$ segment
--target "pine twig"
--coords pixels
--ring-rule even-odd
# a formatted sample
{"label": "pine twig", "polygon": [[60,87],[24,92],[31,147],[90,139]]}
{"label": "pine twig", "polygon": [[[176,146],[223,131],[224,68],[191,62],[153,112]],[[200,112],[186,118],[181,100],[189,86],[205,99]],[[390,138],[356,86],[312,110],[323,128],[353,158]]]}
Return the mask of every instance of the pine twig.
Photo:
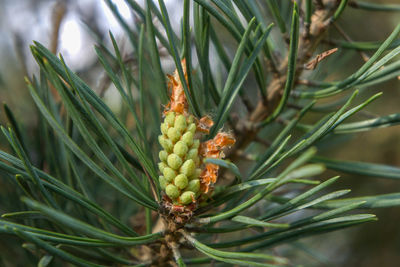
{"label": "pine twig", "polygon": [[[333,25],[338,32],[349,42],[353,42],[353,41],[344,31],[337,23],[333,23]],[[359,51],[359,53],[363,60],[366,62],[368,61],[370,57],[364,52],[363,51]]]}
{"label": "pine twig", "polygon": [[67,12],[66,2],[62,1],[58,1],[53,8],[51,22],[52,20],[52,29],[50,45],[50,51],[54,54],[56,54],[58,50],[59,42],[59,38],[60,28],[63,21]]}

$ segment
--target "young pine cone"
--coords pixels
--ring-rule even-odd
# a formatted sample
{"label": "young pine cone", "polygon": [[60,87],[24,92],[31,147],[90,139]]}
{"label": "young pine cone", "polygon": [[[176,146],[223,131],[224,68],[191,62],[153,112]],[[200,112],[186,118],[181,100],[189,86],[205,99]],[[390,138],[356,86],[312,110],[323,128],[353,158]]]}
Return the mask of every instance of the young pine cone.
{"label": "young pine cone", "polygon": [[[166,106],[164,112],[165,117],[161,127],[162,135],[159,136],[159,142],[163,149],[159,153],[160,162],[159,167],[161,174],[159,178],[160,187],[164,190],[163,206],[171,213],[177,215],[176,218],[186,217],[190,219],[190,214],[197,208],[198,204],[210,195],[213,187],[217,180],[219,166],[211,163],[203,164],[203,158],[224,158],[223,149],[234,144],[234,138],[228,134],[220,132],[212,139],[201,143],[198,136],[201,134],[207,134],[213,125],[213,121],[206,116],[197,120],[189,111],[187,102],[182,83],[176,70],[173,75],[168,76],[171,93],[169,102]],[[182,63],[184,74],[187,79],[185,64],[183,59]]]}
{"label": "young pine cone", "polygon": [[167,114],[161,126],[162,135],[159,136],[159,142],[163,148],[159,153],[160,162],[159,167],[160,171],[163,175],[159,177],[160,186],[164,190],[166,194],[173,202],[173,204],[186,205],[195,202],[196,197],[200,194],[200,185],[199,176],[201,172],[198,152],[200,141],[194,137],[196,130],[196,126],[192,115],[187,116],[171,111]]}

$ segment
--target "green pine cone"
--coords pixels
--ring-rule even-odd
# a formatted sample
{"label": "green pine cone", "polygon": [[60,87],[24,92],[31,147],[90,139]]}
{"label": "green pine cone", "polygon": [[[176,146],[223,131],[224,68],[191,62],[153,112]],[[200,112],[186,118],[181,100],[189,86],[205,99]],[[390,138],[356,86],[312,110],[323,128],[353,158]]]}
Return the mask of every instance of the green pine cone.
{"label": "green pine cone", "polygon": [[169,112],[161,125],[161,131],[162,135],[159,136],[159,142],[163,149],[159,153],[160,164],[158,164],[161,175],[159,179],[160,186],[165,192],[168,197],[172,199],[173,203],[184,205],[192,203],[199,194],[200,189],[199,176],[201,172],[199,168],[200,161],[198,151],[200,140],[194,138],[196,127],[192,114],[186,117],[182,114],[175,114],[175,112]]}

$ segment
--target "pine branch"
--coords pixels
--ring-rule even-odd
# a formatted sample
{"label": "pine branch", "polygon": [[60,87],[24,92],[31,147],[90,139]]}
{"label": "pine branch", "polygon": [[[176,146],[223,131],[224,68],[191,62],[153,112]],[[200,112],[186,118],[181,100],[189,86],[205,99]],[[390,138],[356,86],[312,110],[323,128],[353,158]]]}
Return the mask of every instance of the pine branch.
{"label": "pine branch", "polygon": [[[239,157],[237,151],[243,151],[256,137],[261,128],[257,127],[257,124],[264,121],[276,108],[282,96],[282,91],[286,81],[287,77],[284,73],[287,70],[289,61],[288,55],[285,59],[281,60],[279,64],[279,76],[272,79],[266,89],[268,95],[266,99],[261,99],[256,106],[255,110],[245,119],[239,121],[238,125],[235,129],[235,132],[239,133],[236,144],[232,150],[228,152],[228,157],[234,161]],[[298,82],[303,71],[303,64],[309,61],[314,52],[330,25],[326,23],[333,15],[336,10],[337,5],[335,0],[330,0],[329,5],[318,5],[317,8],[311,18],[310,30],[308,34],[304,34],[306,29],[301,29],[300,38],[298,47],[297,66],[294,78],[293,77],[294,83]]]}

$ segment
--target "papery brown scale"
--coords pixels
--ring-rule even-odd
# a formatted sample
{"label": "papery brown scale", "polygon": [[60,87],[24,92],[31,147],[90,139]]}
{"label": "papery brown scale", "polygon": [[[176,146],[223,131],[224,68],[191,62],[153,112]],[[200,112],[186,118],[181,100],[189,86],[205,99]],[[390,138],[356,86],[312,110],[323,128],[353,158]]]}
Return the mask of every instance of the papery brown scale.
{"label": "papery brown scale", "polygon": [[200,176],[201,184],[201,188],[204,193],[208,193],[210,191],[210,187],[217,182],[217,178],[219,166],[214,164],[208,163],[210,164],[206,164],[205,168],[201,174]]}
{"label": "papery brown scale", "polygon": [[197,125],[197,131],[208,134],[210,129],[214,124],[214,123],[210,117],[206,116],[203,116],[199,121]]}
{"label": "papery brown scale", "polygon": [[[205,158],[215,158],[220,159],[224,157],[223,149],[228,146],[235,144],[235,139],[231,135],[226,133],[220,132],[211,140],[209,140],[202,144],[200,148],[200,154]],[[205,193],[209,193],[212,185],[216,183],[218,174],[219,166],[211,163],[206,163],[205,167],[200,176],[201,190]]]}
{"label": "papery brown scale", "polygon": [[[173,75],[167,75],[168,79],[168,86],[171,91],[170,102],[166,107],[164,113],[168,113],[169,111],[173,111],[177,113],[183,114],[187,113],[188,109],[188,106],[186,98],[182,84],[177,70],[176,69]],[[187,81],[187,76],[185,59],[184,58],[181,62],[185,78]]]}
{"label": "papery brown scale", "polygon": [[221,132],[219,133],[218,133],[214,139],[215,141],[215,145],[220,148],[224,148],[230,146],[231,146],[235,143],[235,139],[229,134]]}

